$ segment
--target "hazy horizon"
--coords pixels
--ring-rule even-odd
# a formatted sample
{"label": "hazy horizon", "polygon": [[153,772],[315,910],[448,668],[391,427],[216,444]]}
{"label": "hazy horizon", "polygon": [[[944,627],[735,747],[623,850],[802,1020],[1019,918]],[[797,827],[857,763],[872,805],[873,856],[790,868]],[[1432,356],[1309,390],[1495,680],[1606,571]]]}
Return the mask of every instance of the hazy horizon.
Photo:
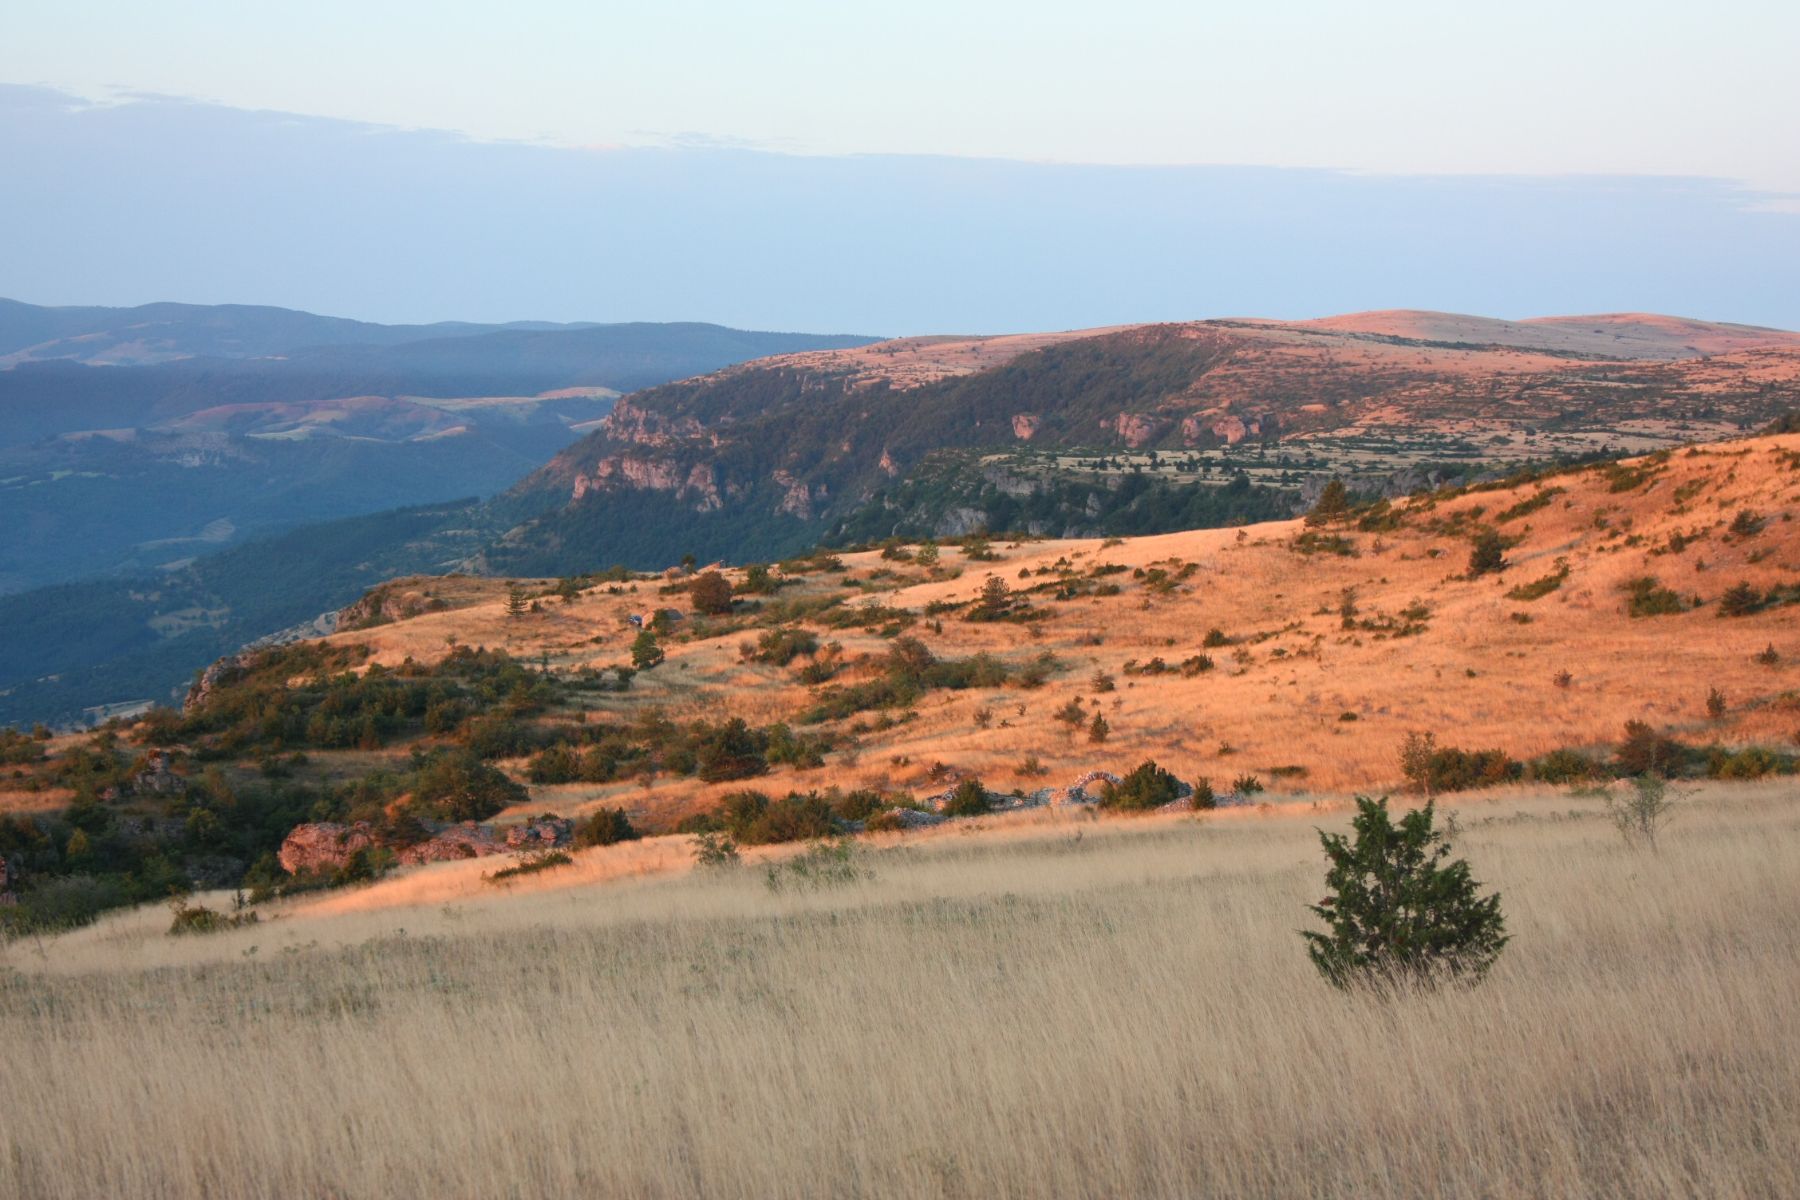
{"label": "hazy horizon", "polygon": [[921,155],[800,155],[693,145],[574,150],[153,97],[96,106],[54,89],[0,85],[0,150],[15,167],[0,219],[36,235],[15,245],[0,276],[0,294],[36,304],[257,303],[383,322],[696,320],[746,328],[868,333],[1004,332],[1239,315],[1296,319],[1367,309],[1424,308],[1509,318],[1609,311],[1651,311],[1750,324],[1800,328],[1800,216],[1785,197],[1717,179],[1626,176],[1400,175],[1283,167],[1116,166]]}

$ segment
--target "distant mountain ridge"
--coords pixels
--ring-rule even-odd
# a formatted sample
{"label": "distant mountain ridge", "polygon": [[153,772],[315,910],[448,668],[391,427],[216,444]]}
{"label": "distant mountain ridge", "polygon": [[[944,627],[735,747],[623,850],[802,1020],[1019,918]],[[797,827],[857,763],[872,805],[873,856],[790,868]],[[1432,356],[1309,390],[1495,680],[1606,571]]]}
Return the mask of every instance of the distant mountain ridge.
{"label": "distant mountain ridge", "polygon": [[[1092,527],[1077,509],[1044,498],[1075,477],[1117,489],[1132,470],[1191,481],[1237,474],[1299,490],[1334,473],[1376,489],[1450,467],[1628,451],[1730,436],[1768,421],[1800,398],[1800,334],[1634,313],[1515,321],[1397,310],[1299,322],[1230,319],[998,338],[916,338],[769,358],[637,393],[620,402],[598,428],[508,493],[523,524],[488,559],[499,570],[549,570],[578,555],[606,562],[611,546],[644,544],[661,509],[708,555],[742,544],[776,547],[836,529],[863,535],[954,533],[982,524],[1069,536]],[[628,530],[615,529],[601,514],[626,505],[635,513]]]}
{"label": "distant mountain ridge", "polygon": [[770,354],[858,345],[871,339],[737,330],[701,323],[549,324],[386,326],[271,308],[161,304],[129,309],[50,309],[0,301],[0,343],[12,365],[0,371],[0,520],[12,533],[0,552],[0,593],[111,571],[153,568],[241,539],[303,524],[499,491],[595,425],[619,394]]}
{"label": "distant mountain ridge", "polygon": [[88,365],[146,365],[195,357],[243,358],[277,356],[308,347],[328,345],[392,345],[405,342],[513,330],[545,331],[590,328],[590,323],[513,322],[500,325],[450,322],[416,325],[386,325],[269,306],[241,305],[204,305],[162,302],[126,307],[84,306],[43,307],[0,297],[0,370],[30,361],[69,360]]}

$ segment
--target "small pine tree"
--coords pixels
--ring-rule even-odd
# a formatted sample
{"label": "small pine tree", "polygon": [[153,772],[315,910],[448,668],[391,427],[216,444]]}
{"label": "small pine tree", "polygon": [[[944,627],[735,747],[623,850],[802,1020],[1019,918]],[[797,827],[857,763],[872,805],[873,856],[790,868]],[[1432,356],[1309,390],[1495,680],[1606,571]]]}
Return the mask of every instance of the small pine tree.
{"label": "small pine tree", "polygon": [[1303,931],[1311,960],[1328,981],[1341,989],[1360,984],[1383,988],[1402,983],[1433,985],[1446,979],[1476,982],[1485,974],[1508,941],[1497,893],[1480,896],[1466,860],[1448,860],[1450,844],[1435,828],[1433,804],[1404,815],[1397,826],[1390,820],[1386,799],[1357,798],[1358,813],[1353,822],[1353,838],[1319,831],[1329,866],[1326,877],[1329,894],[1310,910],[1327,924],[1326,932]]}
{"label": "small pine tree", "polygon": [[1349,508],[1348,490],[1340,479],[1333,477],[1326,484],[1305,519],[1308,526],[1321,526],[1344,517]]}
{"label": "small pine tree", "polygon": [[517,619],[523,616],[527,610],[527,602],[525,588],[517,582],[509,582],[507,588],[506,613],[509,618]]}
{"label": "small pine tree", "polygon": [[1110,734],[1110,725],[1102,714],[1096,712],[1088,728],[1088,737],[1090,742],[1098,744],[1106,741]]}
{"label": "small pine tree", "polygon": [[1472,578],[1502,570],[1507,564],[1504,556],[1505,542],[1496,530],[1486,529],[1477,534],[1474,540],[1468,567],[1468,575]]}

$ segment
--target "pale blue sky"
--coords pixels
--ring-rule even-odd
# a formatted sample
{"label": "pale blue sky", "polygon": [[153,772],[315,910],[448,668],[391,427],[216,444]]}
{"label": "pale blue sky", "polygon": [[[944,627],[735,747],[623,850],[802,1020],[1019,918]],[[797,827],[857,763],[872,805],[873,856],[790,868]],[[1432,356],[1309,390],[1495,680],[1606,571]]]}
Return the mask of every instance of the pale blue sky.
{"label": "pale blue sky", "polygon": [[831,0],[553,0],[478,4],[465,1],[9,0],[0,16],[0,82],[46,85],[95,97],[117,89],[175,94],[230,105],[569,145],[642,144],[692,136],[808,153],[914,153],[1105,163],[1257,164],[1409,172],[1682,174],[1735,179],[1762,189],[1800,192],[1799,3],[1768,0],[1523,0],[1475,6],[1434,0],[1291,0],[1278,4],[1184,0],[922,0],[890,6]]}
{"label": "pale blue sky", "polygon": [[753,327],[877,333],[1021,330],[1230,315],[1299,317],[1386,306],[1452,309],[1508,317],[1637,309],[1800,328],[1799,3],[1521,2],[1481,6],[1413,2],[1198,3],[926,0],[899,7],[805,0],[559,3],[0,0],[1,295],[45,304],[254,301],[377,320],[700,319]]}

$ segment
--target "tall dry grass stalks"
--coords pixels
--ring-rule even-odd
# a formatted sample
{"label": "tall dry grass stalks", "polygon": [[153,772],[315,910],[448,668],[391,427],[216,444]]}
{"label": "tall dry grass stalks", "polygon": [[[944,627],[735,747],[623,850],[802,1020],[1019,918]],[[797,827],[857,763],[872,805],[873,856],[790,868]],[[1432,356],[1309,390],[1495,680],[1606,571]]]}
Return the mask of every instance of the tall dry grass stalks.
{"label": "tall dry grass stalks", "polygon": [[1296,933],[1323,875],[1312,824],[1343,825],[1343,813],[1048,826],[1009,836],[946,837],[873,854],[875,881],[835,891],[769,893],[756,870],[647,879],[461,905],[282,920],[212,938],[165,938],[166,915],[147,911],[43,947],[14,945],[0,987],[0,1194],[25,1200],[104,1197],[891,1196],[1800,1196],[1800,1043],[1792,1020],[1800,960],[1800,808],[1790,786],[1719,790],[1688,803],[1655,856],[1626,848],[1594,799],[1512,797],[1459,807],[1459,849],[1504,897],[1514,942],[1481,988],[1383,1001],[1336,993],[1313,974]]}

